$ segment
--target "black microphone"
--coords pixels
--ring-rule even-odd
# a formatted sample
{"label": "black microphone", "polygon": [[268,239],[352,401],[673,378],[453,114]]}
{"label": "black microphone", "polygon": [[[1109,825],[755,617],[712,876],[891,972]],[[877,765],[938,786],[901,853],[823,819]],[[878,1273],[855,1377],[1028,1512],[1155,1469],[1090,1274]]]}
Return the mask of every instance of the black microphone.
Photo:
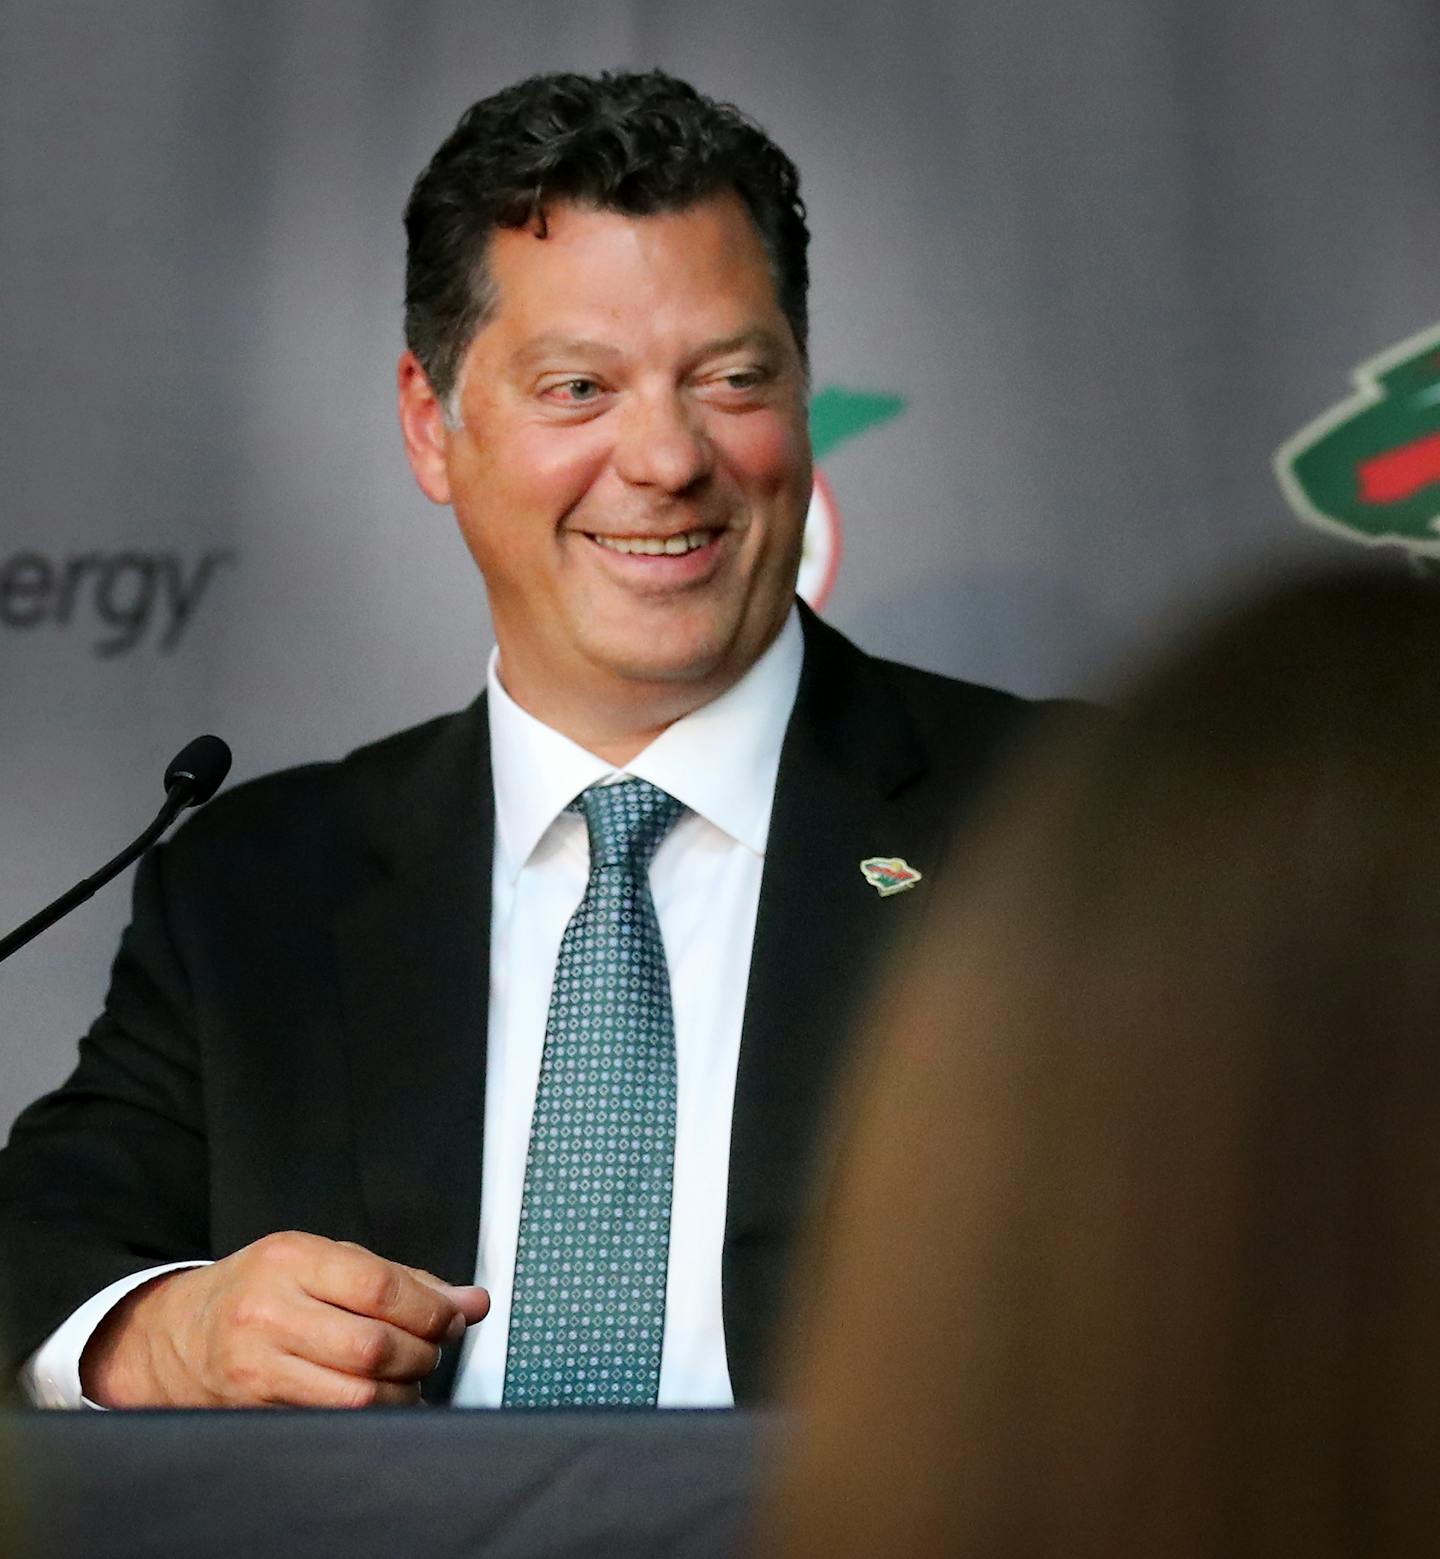
{"label": "black microphone", "polygon": [[175,813],[185,807],[203,804],[213,796],[225,779],[232,762],[231,750],[224,741],[213,735],[202,735],[189,742],[170,763],[163,777],[168,806],[177,786],[185,788],[184,798],[175,806]]}
{"label": "black microphone", "polygon": [[231,765],[231,753],[226,743],[214,735],[203,735],[190,741],[169,764],[164,775],[166,799],[154,821],[141,835],[114,858],[0,941],[0,962],[12,954],[91,896],[155,843],[184,808],[208,801],[222,783]]}

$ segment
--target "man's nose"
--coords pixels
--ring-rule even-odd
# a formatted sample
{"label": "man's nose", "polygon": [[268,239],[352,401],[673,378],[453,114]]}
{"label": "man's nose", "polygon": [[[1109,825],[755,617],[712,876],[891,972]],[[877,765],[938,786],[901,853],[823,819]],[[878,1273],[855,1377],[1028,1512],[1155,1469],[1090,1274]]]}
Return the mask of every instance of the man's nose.
{"label": "man's nose", "polygon": [[615,468],[623,480],[633,485],[653,487],[668,493],[681,493],[707,476],[713,463],[713,450],[697,409],[687,404],[683,396],[672,392],[636,398],[623,410],[614,457]]}

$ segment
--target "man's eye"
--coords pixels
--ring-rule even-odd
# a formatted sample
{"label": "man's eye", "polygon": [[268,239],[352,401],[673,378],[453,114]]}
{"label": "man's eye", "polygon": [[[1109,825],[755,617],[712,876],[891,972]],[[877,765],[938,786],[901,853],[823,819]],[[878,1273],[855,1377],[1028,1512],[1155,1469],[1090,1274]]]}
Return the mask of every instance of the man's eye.
{"label": "man's eye", "polygon": [[750,369],[748,370],[739,370],[721,375],[719,381],[725,388],[739,392],[747,392],[762,387],[768,378],[767,374],[762,369]]}
{"label": "man's eye", "polygon": [[596,381],[585,378],[575,378],[559,382],[551,387],[551,393],[557,393],[563,399],[572,404],[583,403],[594,399],[600,392],[600,387]]}

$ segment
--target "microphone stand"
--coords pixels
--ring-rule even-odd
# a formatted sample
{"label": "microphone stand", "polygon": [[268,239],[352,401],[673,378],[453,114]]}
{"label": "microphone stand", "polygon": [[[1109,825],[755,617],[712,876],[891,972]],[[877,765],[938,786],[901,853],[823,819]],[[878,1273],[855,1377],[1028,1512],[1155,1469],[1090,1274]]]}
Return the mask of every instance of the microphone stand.
{"label": "microphone stand", "polygon": [[189,775],[182,775],[168,790],[164,804],[155,819],[140,836],[94,874],[84,879],[47,907],[0,940],[0,962],[5,959],[80,904],[86,901],[155,843],[189,802],[194,786]]}

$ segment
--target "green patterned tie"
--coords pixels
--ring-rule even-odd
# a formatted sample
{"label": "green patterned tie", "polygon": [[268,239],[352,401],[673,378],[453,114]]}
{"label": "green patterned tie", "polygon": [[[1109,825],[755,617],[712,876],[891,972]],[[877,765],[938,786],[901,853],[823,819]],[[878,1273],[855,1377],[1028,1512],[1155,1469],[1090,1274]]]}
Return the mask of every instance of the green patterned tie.
{"label": "green patterned tie", "polygon": [[503,1406],[655,1405],[663,1339],[676,1114],[675,1047],[668,969],[648,882],[649,862],[685,807],[646,781],[634,779],[589,788],[567,808],[585,815],[591,844],[588,887],[560,942],[524,1182],[503,1398]]}

